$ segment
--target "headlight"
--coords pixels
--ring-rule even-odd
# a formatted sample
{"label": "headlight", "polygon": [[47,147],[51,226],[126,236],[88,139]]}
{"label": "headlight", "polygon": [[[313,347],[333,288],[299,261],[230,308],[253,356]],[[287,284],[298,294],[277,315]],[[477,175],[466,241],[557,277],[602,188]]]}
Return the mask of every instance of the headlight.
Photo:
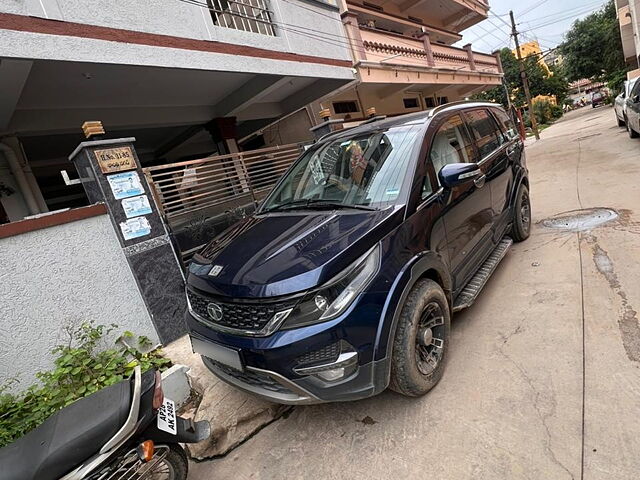
{"label": "headlight", "polygon": [[378,270],[380,259],[380,246],[375,247],[347,268],[342,276],[323,287],[307,294],[304,298],[292,311],[283,325],[282,329],[296,328],[333,319],[343,313],[366,287]]}

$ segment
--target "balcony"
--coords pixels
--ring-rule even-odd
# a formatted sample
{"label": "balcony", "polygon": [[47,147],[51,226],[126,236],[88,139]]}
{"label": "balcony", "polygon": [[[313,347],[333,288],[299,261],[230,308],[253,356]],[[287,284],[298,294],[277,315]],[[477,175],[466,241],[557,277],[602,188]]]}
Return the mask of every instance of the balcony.
{"label": "balcony", "polygon": [[500,83],[501,68],[495,56],[471,51],[466,49],[436,44],[430,44],[430,53],[424,41],[416,38],[379,31],[360,26],[360,33],[363,46],[361,62],[369,67],[374,66],[382,68],[396,68],[401,67],[405,70],[417,69],[432,72],[448,73],[458,77],[463,84],[466,76],[470,77],[472,73],[475,78],[485,78],[494,77],[496,85]]}
{"label": "balcony", "polygon": [[409,21],[432,28],[443,30],[450,35],[457,35],[465,29],[487,18],[489,7],[485,1],[478,0],[367,0],[347,0],[347,9],[362,15],[371,14],[383,22],[387,21],[404,22]]}

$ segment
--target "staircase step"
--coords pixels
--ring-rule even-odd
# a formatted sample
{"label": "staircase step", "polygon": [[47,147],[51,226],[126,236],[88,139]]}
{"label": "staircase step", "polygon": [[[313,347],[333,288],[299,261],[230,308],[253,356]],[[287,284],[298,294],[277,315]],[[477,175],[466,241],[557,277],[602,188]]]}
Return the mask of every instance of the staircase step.
{"label": "staircase step", "polygon": [[512,245],[514,241],[506,235],[498,244],[491,254],[466,285],[460,294],[455,300],[453,310],[455,312],[471,306],[493,273]]}

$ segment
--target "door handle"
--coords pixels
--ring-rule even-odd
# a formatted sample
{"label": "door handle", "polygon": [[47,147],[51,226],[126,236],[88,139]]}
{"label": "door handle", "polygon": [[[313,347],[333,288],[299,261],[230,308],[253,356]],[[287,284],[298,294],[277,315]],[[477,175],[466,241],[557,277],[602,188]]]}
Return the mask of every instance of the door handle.
{"label": "door handle", "polygon": [[486,179],[486,175],[482,174],[484,175],[482,175],[474,180],[474,184],[477,188],[481,188],[485,185]]}
{"label": "door handle", "polygon": [[506,149],[506,153],[509,157],[513,155],[515,152],[517,148],[517,145],[512,145]]}

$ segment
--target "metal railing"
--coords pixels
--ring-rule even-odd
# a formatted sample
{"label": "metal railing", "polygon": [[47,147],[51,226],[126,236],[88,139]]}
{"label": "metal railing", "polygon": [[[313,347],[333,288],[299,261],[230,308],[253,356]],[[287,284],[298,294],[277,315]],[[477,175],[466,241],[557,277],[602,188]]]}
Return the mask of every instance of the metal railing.
{"label": "metal railing", "polygon": [[169,227],[182,257],[184,261],[217,233],[252,211],[256,206],[268,193],[286,170],[303,151],[303,144],[291,144],[268,148],[150,167],[142,169],[161,214]]}
{"label": "metal railing", "polygon": [[207,0],[209,8],[214,24],[222,27],[262,34],[271,36],[275,36],[275,26],[272,20],[273,15],[268,6],[268,0]]}

